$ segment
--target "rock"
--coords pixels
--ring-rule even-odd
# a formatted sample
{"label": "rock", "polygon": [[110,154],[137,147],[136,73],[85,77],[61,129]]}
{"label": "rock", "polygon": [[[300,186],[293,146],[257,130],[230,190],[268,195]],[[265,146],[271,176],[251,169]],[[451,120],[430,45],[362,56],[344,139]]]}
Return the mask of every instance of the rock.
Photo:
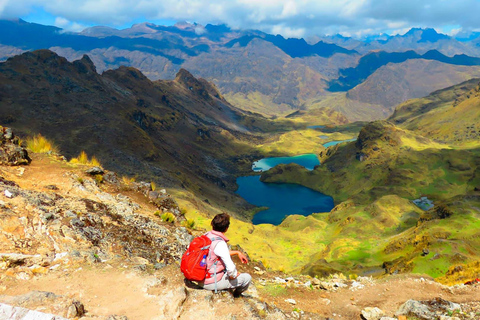
{"label": "rock", "polygon": [[3,165],[15,166],[18,165],[27,165],[31,163],[31,159],[28,155],[27,149],[18,146],[18,139],[14,137],[12,132],[10,128],[3,128],[4,132],[5,132],[2,136],[3,143],[0,143],[0,164]]}
{"label": "rock", "polygon": [[118,178],[116,173],[112,172],[108,172],[103,175],[103,180],[108,183],[119,186],[120,182]]}
{"label": "rock", "polygon": [[18,296],[0,296],[0,301],[14,307],[27,308],[29,313],[36,309],[40,310],[43,312],[48,312],[50,317],[46,317],[45,314],[39,313],[39,318],[33,317],[25,317],[2,318],[1,309],[0,312],[0,319],[16,319],[29,320],[38,319],[53,320],[64,319],[63,317],[55,316],[53,314],[61,314],[69,318],[75,318],[82,317],[85,313],[85,309],[82,303],[76,300],[50,292],[38,291],[32,291],[26,294]]}
{"label": "rock", "polygon": [[84,306],[81,302],[77,300],[73,300],[71,305],[68,307],[67,312],[67,318],[70,318],[81,317],[85,314],[85,310]]}
{"label": "rock", "polygon": [[22,266],[31,266],[37,264],[41,264],[43,259],[41,255],[27,255],[15,253],[0,253],[0,260],[1,260],[7,263],[7,267]]}
{"label": "rock", "polygon": [[435,314],[429,310],[429,308],[420,302],[419,301],[411,300],[406,301],[395,314],[397,316],[401,315],[410,316],[415,316],[421,319],[435,319]]}
{"label": "rock", "polygon": [[364,320],[379,320],[384,314],[384,312],[380,309],[376,307],[368,307],[361,311],[361,318]]}
{"label": "rock", "polygon": [[129,320],[128,317],[125,316],[111,315],[107,317],[106,320]]}
{"label": "rock", "polygon": [[85,173],[95,176],[96,175],[102,175],[104,174],[104,170],[100,167],[99,166],[95,166],[86,170]]}
{"label": "rock", "polygon": [[146,265],[150,264],[149,260],[146,259],[141,257],[135,257],[133,260],[134,263],[138,265]]}
{"label": "rock", "polygon": [[14,136],[13,132],[11,128],[6,128],[5,130],[4,137],[6,140],[10,140],[14,138]]}
{"label": "rock", "polygon": [[285,299],[285,302],[292,304],[292,305],[296,305],[296,301],[293,299]]}
{"label": "rock", "polygon": [[13,194],[8,190],[6,190],[5,189],[4,194],[7,198],[13,198]]}
{"label": "rock", "polygon": [[149,200],[154,201],[159,197],[159,193],[155,191],[150,191],[149,193],[148,191],[148,196]]}
{"label": "rock", "polygon": [[[162,294],[163,299],[159,300],[159,313],[163,315],[165,319],[177,319],[181,312],[181,308],[187,298],[187,291],[189,297],[197,293],[204,296],[209,296],[210,301],[212,297],[212,291],[202,290],[187,289],[183,287],[173,289],[169,291]],[[201,299],[197,296],[196,301],[205,301],[205,299]]]}
{"label": "rock", "polygon": [[409,300],[401,306],[399,310],[394,315],[398,316],[402,315],[416,317],[424,320],[437,319],[439,315],[440,315],[457,310],[461,310],[460,304],[453,303],[445,300],[441,298],[437,298],[427,301],[423,301]]}
{"label": "rock", "polygon": [[0,303],[0,319],[23,320],[66,320],[68,319],[55,315],[41,312],[27,309],[26,308],[18,307],[11,306],[6,304]]}

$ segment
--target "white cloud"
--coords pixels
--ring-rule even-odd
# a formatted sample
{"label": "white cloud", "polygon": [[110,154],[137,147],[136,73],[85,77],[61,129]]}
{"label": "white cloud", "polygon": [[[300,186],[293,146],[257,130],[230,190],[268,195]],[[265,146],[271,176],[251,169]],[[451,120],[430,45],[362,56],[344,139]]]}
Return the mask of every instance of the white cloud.
{"label": "white cloud", "polygon": [[206,29],[203,26],[199,25],[200,26],[196,26],[195,28],[195,32],[197,35],[201,35],[205,33],[206,33]]}
{"label": "white cloud", "polygon": [[276,25],[271,29],[271,33],[275,35],[280,34],[286,38],[300,38],[305,36],[305,29],[301,28],[296,29],[281,25]]}
{"label": "white cloud", "polygon": [[449,30],[451,31],[447,34],[454,37],[458,34],[460,34],[463,30],[462,28],[459,28],[455,29]]}
{"label": "white cloud", "polygon": [[55,26],[63,29],[64,31],[79,32],[83,30],[88,26],[76,22],[72,22],[62,17],[56,17],[55,20],[54,24]]}
{"label": "white cloud", "polygon": [[[418,0],[241,0],[0,0],[0,18],[22,17],[29,14],[36,8],[41,8],[53,17],[60,17],[70,22],[69,27],[75,28],[88,24],[115,26],[121,26],[140,19],[151,21],[159,20],[192,21],[202,24],[213,23],[225,23],[233,27],[249,29],[263,28],[267,32],[274,29],[284,32],[285,36],[302,33],[306,36],[314,34],[336,33],[351,34],[379,33],[387,30],[408,28],[414,26],[425,26],[441,29],[446,25],[457,25],[465,31],[480,28],[480,20],[477,15],[480,10],[480,0],[461,0],[451,1],[423,0],[419,4]],[[58,20],[58,24],[66,22]]]}

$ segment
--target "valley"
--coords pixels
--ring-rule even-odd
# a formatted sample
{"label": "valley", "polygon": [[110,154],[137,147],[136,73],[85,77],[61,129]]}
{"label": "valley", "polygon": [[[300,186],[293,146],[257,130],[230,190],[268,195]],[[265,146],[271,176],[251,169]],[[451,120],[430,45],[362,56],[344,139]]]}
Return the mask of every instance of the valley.
{"label": "valley", "polygon": [[[56,290],[77,298],[105,293],[90,279],[84,296],[71,293],[81,285],[69,278],[73,273],[84,279],[112,268],[112,273],[102,280],[109,285],[127,274],[134,287],[147,292],[142,303],[147,307],[121,308],[110,298],[101,298],[97,306],[88,300],[89,310],[98,317],[106,317],[116,308],[133,318],[154,318],[156,305],[151,296],[172,297],[174,308],[162,299],[162,310],[168,317],[188,319],[197,298],[228,306],[230,295],[206,296],[184,286],[175,266],[192,236],[209,230],[212,216],[225,211],[233,217],[228,235],[235,247],[248,254],[252,264],[244,268],[255,275],[254,298],[236,301],[234,314],[250,318],[286,319],[305,309],[305,319],[321,319],[335,314],[354,319],[369,304],[353,286],[370,287],[379,296],[385,294],[389,300],[369,296],[393,316],[400,305],[400,298],[385,292],[405,284],[411,292],[426,283],[431,291],[417,295],[419,299],[431,299],[440,291],[448,300],[457,298],[473,320],[479,314],[480,307],[456,296],[478,295],[478,286],[460,286],[479,277],[480,241],[480,53],[474,43],[464,43],[430,29],[412,29],[404,35],[363,43],[327,36],[316,42],[271,35],[257,30],[238,30],[223,26],[206,25],[204,35],[196,34],[196,25],[184,23],[166,27],[145,23],[121,30],[104,27],[89,28],[79,33],[63,33],[58,28],[0,19],[0,27],[12,32],[0,34],[0,123],[1,141],[0,193],[2,257],[0,264],[0,292],[16,296],[32,290],[43,290],[49,281],[55,281]],[[44,139],[51,145],[43,151],[35,147],[34,141]],[[300,300],[301,310],[289,304],[287,296]],[[70,286],[62,290],[54,272]],[[23,290],[22,277],[33,281]],[[328,306],[332,300],[349,307]],[[211,307],[200,311],[213,318]],[[32,30],[44,36],[33,37]]]}

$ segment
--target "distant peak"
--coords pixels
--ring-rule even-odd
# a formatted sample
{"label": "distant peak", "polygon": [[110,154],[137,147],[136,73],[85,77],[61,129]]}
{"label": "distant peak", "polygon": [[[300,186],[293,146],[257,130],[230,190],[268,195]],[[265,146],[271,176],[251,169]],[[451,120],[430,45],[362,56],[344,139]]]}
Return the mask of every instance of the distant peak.
{"label": "distant peak", "polygon": [[194,77],[190,72],[183,68],[182,68],[177,72],[175,80],[178,81],[179,81],[184,78],[194,78]]}
{"label": "distant peak", "polygon": [[79,72],[84,73],[96,73],[96,68],[93,62],[88,55],[84,54],[82,58],[79,60],[73,62],[73,63],[77,68]]}
{"label": "distant peak", "polygon": [[185,30],[192,29],[196,28],[198,25],[197,23],[193,23],[193,24],[186,21],[181,21],[176,23],[175,22],[174,27],[175,27],[179,29]]}

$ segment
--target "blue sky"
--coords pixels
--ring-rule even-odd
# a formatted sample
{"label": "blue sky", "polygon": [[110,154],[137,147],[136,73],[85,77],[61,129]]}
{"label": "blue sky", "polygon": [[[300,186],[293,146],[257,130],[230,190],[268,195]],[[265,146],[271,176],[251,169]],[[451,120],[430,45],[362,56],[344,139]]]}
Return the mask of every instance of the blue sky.
{"label": "blue sky", "polygon": [[447,34],[467,34],[473,31],[480,31],[480,20],[478,16],[480,9],[480,0],[351,0],[193,0],[0,0],[0,18],[8,19],[21,18],[27,21],[56,26],[72,31],[80,31],[88,26],[103,25],[121,29],[129,27],[133,24],[146,21],[161,25],[172,25],[177,21],[197,22],[204,25],[208,23],[224,23],[234,28],[256,29],[275,34],[281,34],[286,37],[306,37],[314,35],[334,34],[338,33],[359,38],[374,34],[386,33],[391,34],[402,34],[413,27],[430,27]]}

